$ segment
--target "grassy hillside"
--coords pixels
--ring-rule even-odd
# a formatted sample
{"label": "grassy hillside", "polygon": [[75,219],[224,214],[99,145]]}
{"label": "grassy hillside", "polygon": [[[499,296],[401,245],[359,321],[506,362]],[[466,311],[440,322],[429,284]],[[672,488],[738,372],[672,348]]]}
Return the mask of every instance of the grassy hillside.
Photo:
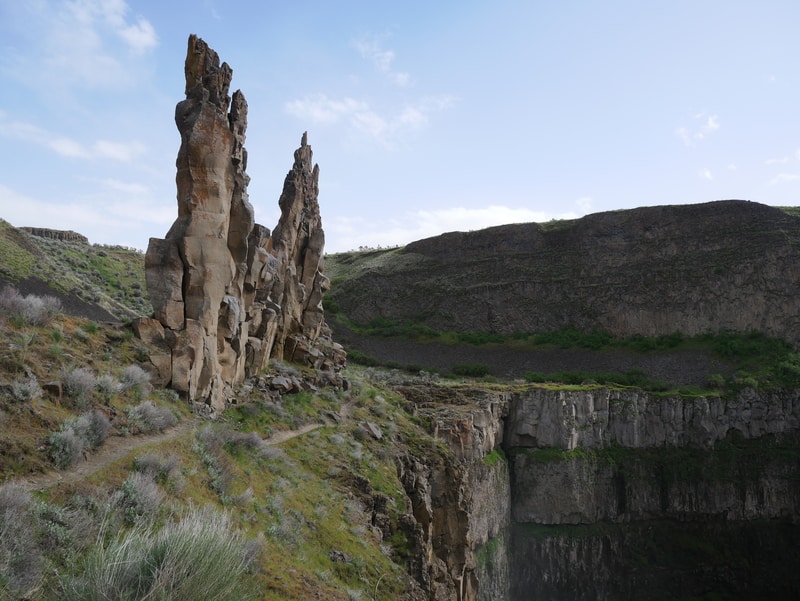
{"label": "grassy hillside", "polygon": [[[0,599],[69,599],[122,598],[97,591],[105,581],[124,587],[132,578],[151,579],[154,558],[172,556],[171,563],[210,561],[207,572],[196,568],[199,590],[231,579],[231,591],[215,599],[399,599],[411,589],[405,565],[409,548],[401,517],[410,510],[394,464],[394,456],[411,448],[429,457],[445,452],[401,406],[399,397],[368,382],[358,370],[348,372],[349,390],[316,388],[301,383],[315,379],[315,373],[284,365],[272,365],[269,372],[241,387],[236,404],[213,423],[196,417],[172,391],[152,389],[143,361],[147,354],[128,328],[66,315],[52,303],[6,291],[0,300],[0,483]],[[279,374],[300,383],[301,392],[280,395],[270,389],[271,377]],[[151,585],[166,599],[202,598],[173,588],[167,575]],[[112,566],[131,565],[127,573],[115,573]],[[225,555],[212,566],[215,552]]]}
{"label": "grassy hillside", "polygon": [[125,247],[96,245],[79,242],[69,242],[32,236],[0,219],[0,280],[15,284],[21,291],[58,296],[75,313],[92,313],[92,307],[99,307],[108,314],[107,318],[124,319],[137,315],[145,315],[151,312],[144,284],[144,257],[142,253]]}

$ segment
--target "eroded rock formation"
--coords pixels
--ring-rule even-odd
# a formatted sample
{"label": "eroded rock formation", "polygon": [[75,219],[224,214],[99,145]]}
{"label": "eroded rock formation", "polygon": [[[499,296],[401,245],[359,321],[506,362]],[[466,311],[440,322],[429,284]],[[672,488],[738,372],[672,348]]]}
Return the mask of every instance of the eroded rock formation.
{"label": "eroded rock formation", "polygon": [[330,284],[320,270],[324,241],[318,202],[318,167],[312,163],[312,152],[304,133],[280,198],[281,218],[274,232],[254,222],[254,212],[248,198],[247,152],[244,146],[248,105],[240,90],[228,96],[233,71],[201,38],[191,35],[185,64],[186,98],[176,106],[175,121],[182,138],[176,164],[178,216],[164,239],[151,238],[145,258],[146,279],[155,318],[138,320],[135,326],[140,337],[156,348],[150,356],[163,383],[186,395],[191,402],[206,403],[215,411],[222,408],[233,384],[265,367],[270,357],[333,370],[344,362],[343,348],[332,341],[324,319],[321,297]]}

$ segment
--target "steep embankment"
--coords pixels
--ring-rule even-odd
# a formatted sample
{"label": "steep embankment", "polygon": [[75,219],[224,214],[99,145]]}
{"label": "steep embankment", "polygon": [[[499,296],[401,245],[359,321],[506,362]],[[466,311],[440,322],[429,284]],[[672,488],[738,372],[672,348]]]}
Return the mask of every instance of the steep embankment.
{"label": "steep embankment", "polygon": [[377,318],[424,325],[439,331],[516,333],[550,331],[571,325],[586,331],[603,329],[617,336],[669,334],[677,330],[689,335],[710,331],[728,330],[742,331],[757,330],[795,342],[800,341],[800,317],[795,306],[800,287],[800,218],[776,208],[745,201],[732,200],[694,205],[652,207],[594,214],[572,221],[507,225],[468,233],[454,232],[409,244],[405,248],[372,253],[337,255],[328,262],[334,279],[331,297],[347,317],[362,326]]}

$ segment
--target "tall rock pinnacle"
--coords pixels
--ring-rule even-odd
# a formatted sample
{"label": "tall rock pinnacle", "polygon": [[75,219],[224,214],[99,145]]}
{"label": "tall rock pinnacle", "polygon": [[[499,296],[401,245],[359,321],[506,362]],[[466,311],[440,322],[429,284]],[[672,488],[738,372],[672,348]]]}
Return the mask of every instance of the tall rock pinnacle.
{"label": "tall rock pinnacle", "polygon": [[330,284],[320,270],[324,241],[318,202],[318,166],[312,166],[312,152],[304,133],[280,198],[281,217],[273,235],[263,226],[256,224],[248,197],[247,152],[244,146],[248,106],[240,90],[228,95],[233,72],[203,40],[191,34],[185,63],[186,99],[176,105],[175,120],[182,139],[176,162],[178,216],[164,239],[151,238],[145,258],[146,280],[155,318],[139,320],[136,325],[142,337],[159,344],[166,350],[150,355],[162,379],[195,403],[206,403],[214,410],[222,409],[233,385],[266,367],[270,357],[299,362],[323,369],[336,369],[344,363],[344,350],[330,339],[330,330],[325,323],[321,297]]}

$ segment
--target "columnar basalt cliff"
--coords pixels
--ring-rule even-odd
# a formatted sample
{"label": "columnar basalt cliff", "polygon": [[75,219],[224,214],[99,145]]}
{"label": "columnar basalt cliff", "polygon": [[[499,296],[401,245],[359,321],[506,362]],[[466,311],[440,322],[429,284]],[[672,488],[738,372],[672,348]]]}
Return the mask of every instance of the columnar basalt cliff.
{"label": "columnar basalt cliff", "polygon": [[155,319],[139,319],[135,325],[140,336],[158,349],[150,355],[162,381],[196,402],[208,404],[214,411],[222,408],[233,384],[265,367],[271,357],[334,371],[345,361],[343,349],[332,341],[323,317],[322,295],[330,283],[320,270],[324,241],[318,202],[318,167],[312,163],[312,152],[304,133],[280,198],[281,218],[274,232],[254,222],[254,212],[248,198],[247,152],[244,146],[248,106],[240,90],[228,96],[233,70],[202,40],[192,34],[189,39],[185,68],[186,98],[176,106],[175,121],[182,138],[176,164],[178,216],[164,239],[151,238],[145,258],[146,279]]}
{"label": "columnar basalt cliff", "polygon": [[525,387],[505,392],[433,386],[398,389],[431,426],[431,434],[448,448],[447,454],[405,455],[398,458],[398,471],[410,499],[416,526],[414,574],[432,600],[629,599],[717,598],[790,599],[800,592],[800,564],[795,549],[800,540],[800,399],[797,391],[762,393],[744,389],[736,398],[660,396],[629,389],[556,390],[545,387]]}
{"label": "columnar basalt cliff", "polygon": [[89,242],[87,237],[77,232],[70,230],[57,230],[48,228],[32,227],[22,227],[21,230],[25,231],[34,236],[68,242],[78,242],[86,244]]}

